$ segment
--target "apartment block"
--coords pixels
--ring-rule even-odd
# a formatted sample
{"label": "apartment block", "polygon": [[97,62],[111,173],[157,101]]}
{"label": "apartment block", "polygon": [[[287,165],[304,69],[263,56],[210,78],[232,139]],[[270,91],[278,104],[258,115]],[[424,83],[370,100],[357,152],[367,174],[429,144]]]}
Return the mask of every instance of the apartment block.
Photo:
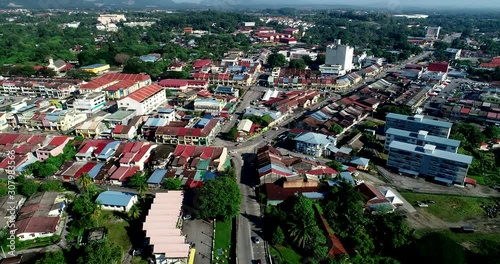
{"label": "apartment block", "polygon": [[397,141],[401,142],[415,145],[419,146],[423,146],[428,144],[436,146],[436,149],[439,150],[451,152],[456,153],[460,145],[461,141],[446,138],[429,135],[428,131],[421,130],[417,132],[413,132],[409,131],[392,128],[389,128],[386,132],[385,146],[384,147],[386,151],[389,150],[389,146],[393,141]]}
{"label": "apartment block", "polygon": [[429,178],[442,183],[464,185],[469,166],[472,162],[472,157],[447,151],[439,150],[433,145],[428,144],[421,146],[395,141],[389,144],[389,155],[387,165],[389,168],[397,170],[400,174],[404,174]]}
{"label": "apartment block", "polygon": [[393,113],[389,113],[386,117],[385,131],[391,128],[399,129],[417,133],[421,130],[428,132],[428,135],[448,138],[450,134],[452,126],[452,123],[440,121],[429,119],[425,119],[423,115],[407,116]]}
{"label": "apartment block", "polygon": [[73,105],[76,112],[89,114],[93,114],[99,112],[105,106],[106,102],[106,98],[104,93],[102,92],[98,92],[94,93],[84,94],[77,98],[75,100]]}

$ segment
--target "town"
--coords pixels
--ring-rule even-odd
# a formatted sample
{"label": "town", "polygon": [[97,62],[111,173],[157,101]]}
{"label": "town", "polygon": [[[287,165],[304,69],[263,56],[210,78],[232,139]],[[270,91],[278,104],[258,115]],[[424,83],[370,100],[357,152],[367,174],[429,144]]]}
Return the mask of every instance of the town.
{"label": "town", "polygon": [[491,13],[477,19],[474,14],[448,15],[446,22],[439,15],[399,14],[362,11],[303,11],[283,9],[250,12],[137,10],[104,12],[92,10],[34,10],[11,6],[0,11],[6,19],[0,22],[0,149],[0,226],[0,264],[11,263],[154,263],[158,264],[265,263],[429,263],[494,263],[499,253],[500,228],[496,217],[500,207],[500,19]]}

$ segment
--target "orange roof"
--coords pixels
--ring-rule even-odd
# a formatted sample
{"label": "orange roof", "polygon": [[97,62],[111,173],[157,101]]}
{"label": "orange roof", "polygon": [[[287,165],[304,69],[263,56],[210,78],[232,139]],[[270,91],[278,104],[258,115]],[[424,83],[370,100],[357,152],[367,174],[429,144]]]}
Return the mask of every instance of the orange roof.
{"label": "orange roof", "polygon": [[128,88],[136,84],[136,81],[132,80],[122,80],[104,89],[106,91],[116,91],[120,89]]}
{"label": "orange roof", "polygon": [[130,94],[123,98],[129,98],[133,100],[138,102],[142,102],[148,98],[159,92],[163,91],[162,87],[156,84],[153,84],[146,86],[139,89]]}

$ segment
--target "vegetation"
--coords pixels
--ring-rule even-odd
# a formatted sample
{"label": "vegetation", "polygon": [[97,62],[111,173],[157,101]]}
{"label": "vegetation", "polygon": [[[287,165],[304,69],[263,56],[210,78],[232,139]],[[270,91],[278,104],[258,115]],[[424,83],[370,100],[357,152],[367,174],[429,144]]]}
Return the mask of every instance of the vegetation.
{"label": "vegetation", "polygon": [[67,261],[63,252],[64,251],[59,250],[58,251],[46,252],[41,259],[36,262],[36,264],[65,264],[69,262],[70,261]]}
{"label": "vegetation", "polygon": [[405,106],[385,105],[384,106],[380,108],[377,112],[377,117],[378,115],[379,119],[385,120],[385,118],[388,113],[392,113],[406,115],[412,115],[413,111],[412,111],[411,107]]}
{"label": "vegetation", "polygon": [[118,245],[112,243],[105,240],[106,241],[92,243],[85,247],[83,255],[79,257],[77,263],[80,264],[97,264],[108,263],[112,264],[121,263],[122,253]]}
{"label": "vegetation", "polygon": [[168,178],[164,181],[163,185],[163,189],[164,188],[168,190],[180,190],[182,187],[182,182],[180,179],[176,178]]}
{"label": "vegetation", "polygon": [[343,166],[340,162],[336,161],[332,160],[334,161],[330,161],[325,164],[331,168],[335,169],[339,173],[343,171]]}
{"label": "vegetation", "polygon": [[229,131],[226,136],[228,140],[236,141],[237,140],[238,132],[237,126],[233,126]]}
{"label": "vegetation", "polygon": [[274,53],[269,55],[267,62],[270,68],[281,67],[285,66],[287,63],[287,61],[284,55],[279,53]]}
{"label": "vegetation", "polygon": [[332,124],[329,128],[328,126],[328,130],[336,135],[340,134],[343,130],[344,130],[342,126],[339,125],[334,123],[335,124]]}
{"label": "vegetation", "polygon": [[219,176],[212,180],[210,180],[204,183],[200,190],[200,206],[198,210],[198,217],[202,219],[216,219],[222,221],[226,221],[236,216],[240,209],[241,197],[238,185],[236,182],[235,178],[229,177],[223,177]]}
{"label": "vegetation", "polygon": [[67,144],[66,144],[63,150],[63,153],[56,156],[55,157],[51,156],[43,162],[37,161],[26,168],[22,173],[25,175],[29,175],[31,174],[36,177],[46,178],[47,177],[52,176],[60,169],[64,162],[73,160],[74,156],[76,155],[76,151],[75,147],[71,141]]}
{"label": "vegetation", "polygon": [[[226,254],[228,257],[229,255],[231,244],[232,222],[229,218],[229,220],[223,221],[217,221],[215,225],[215,238],[213,252],[214,257],[219,257],[220,260],[225,259]],[[219,255],[218,252],[219,249],[222,249],[223,253],[223,255]],[[226,252],[227,249],[227,254]]]}
{"label": "vegetation", "polygon": [[421,209],[430,213],[443,220],[451,222],[458,222],[463,220],[485,215],[485,210],[479,206],[484,205],[490,205],[495,204],[494,199],[482,198],[477,198],[460,196],[436,194],[428,194],[408,192],[400,192],[409,203],[413,203],[417,201],[431,200],[435,201],[435,204],[430,204],[428,208]]}

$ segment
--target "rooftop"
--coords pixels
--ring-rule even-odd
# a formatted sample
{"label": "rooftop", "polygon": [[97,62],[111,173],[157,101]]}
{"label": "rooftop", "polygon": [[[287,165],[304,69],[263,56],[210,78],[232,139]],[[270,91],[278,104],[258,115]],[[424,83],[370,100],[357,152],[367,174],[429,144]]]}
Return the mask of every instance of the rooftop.
{"label": "rooftop", "polygon": [[427,144],[424,147],[406,143],[395,141],[393,141],[389,146],[390,149],[397,149],[410,152],[415,153],[436,157],[443,159],[464,163],[471,164],[473,159],[471,156],[435,149],[435,146]]}
{"label": "rooftop", "polygon": [[156,94],[163,91],[163,88],[160,86],[155,84],[151,84],[151,85],[146,86],[139,89],[119,100],[122,100],[126,98],[129,98],[133,100],[138,102],[142,102],[147,99]]}
{"label": "rooftop", "polygon": [[318,145],[319,144],[325,146],[329,144],[334,144],[336,139],[333,137],[321,134],[310,132],[304,132],[306,133],[302,133],[293,140],[303,142],[310,144],[314,144]]}
{"label": "rooftop", "polygon": [[[461,142],[460,141],[446,138],[429,135],[428,134],[421,138],[430,143],[444,144],[450,146],[456,147],[458,148],[459,147]],[[386,134],[394,135],[404,137],[411,138],[415,138],[415,139],[419,138],[419,135],[423,136],[425,134],[423,133],[417,133],[409,131],[392,128],[389,128],[386,132]]]}
{"label": "rooftop", "polygon": [[133,197],[137,195],[136,194],[123,192],[113,191],[105,191],[100,194],[99,195],[96,200],[97,201],[102,205],[124,206],[127,206],[130,202]]}
{"label": "rooftop", "polygon": [[430,125],[442,127],[447,128],[451,128],[453,124],[449,122],[439,121],[437,120],[427,119],[422,115],[409,116],[405,115],[398,114],[392,113],[388,113],[390,114],[387,114],[386,118],[391,118],[400,120],[404,120],[416,122],[421,122],[419,123]]}

